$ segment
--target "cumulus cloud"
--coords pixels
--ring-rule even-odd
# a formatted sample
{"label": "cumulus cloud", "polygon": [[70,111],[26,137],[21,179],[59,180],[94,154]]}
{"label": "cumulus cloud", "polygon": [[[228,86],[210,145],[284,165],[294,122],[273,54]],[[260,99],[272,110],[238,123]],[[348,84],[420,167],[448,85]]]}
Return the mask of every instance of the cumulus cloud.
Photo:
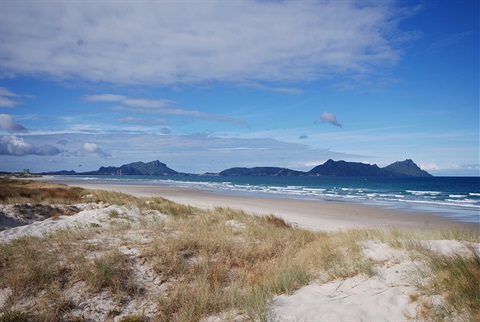
{"label": "cumulus cloud", "polygon": [[27,133],[29,130],[22,125],[16,122],[12,116],[10,115],[4,114],[0,114],[0,129],[9,133]]}
{"label": "cumulus cloud", "polygon": [[49,144],[38,146],[33,145],[25,141],[23,138],[15,136],[7,136],[0,138],[0,155],[11,155],[16,156],[31,155],[50,156],[58,154],[62,152],[57,148]]}
{"label": "cumulus cloud", "polygon": [[336,117],[333,113],[329,112],[323,112],[321,115],[321,122],[326,124],[330,124],[338,127],[342,127],[342,125],[338,122]]}
{"label": "cumulus cloud", "polygon": [[[98,94],[96,95],[87,95],[82,98],[89,102],[109,102],[121,104],[137,112],[154,113],[168,115],[181,116],[205,120],[232,123],[244,125],[249,125],[244,121],[239,119],[192,110],[188,110],[171,107],[175,102],[169,100],[157,99],[143,99],[131,98],[123,95],[109,94]],[[132,117],[125,118],[119,120],[128,122],[139,121],[142,119]]]}
{"label": "cumulus cloud", "polygon": [[84,142],[83,149],[86,151],[92,153],[97,152],[101,149],[100,148],[97,144],[93,143],[86,142],[85,144]]}
{"label": "cumulus cloud", "polygon": [[[46,75],[59,79],[83,79],[89,81],[125,84],[188,85],[203,82],[257,83],[269,87],[273,82],[308,81],[338,73],[350,76],[354,74],[368,74],[375,68],[397,64],[401,53],[397,47],[403,35],[398,29],[399,12],[396,1],[294,1],[233,1],[226,4],[220,0],[206,1],[149,1],[140,3],[129,1],[67,1],[61,2],[9,1],[2,3],[0,18],[2,22],[0,63],[4,74],[15,75]],[[281,86],[280,90],[293,90]]]}
{"label": "cumulus cloud", "polygon": [[102,150],[100,146],[98,144],[89,142],[85,142],[82,147],[84,152],[85,152],[88,154],[95,154],[100,156],[109,157],[110,155]]}

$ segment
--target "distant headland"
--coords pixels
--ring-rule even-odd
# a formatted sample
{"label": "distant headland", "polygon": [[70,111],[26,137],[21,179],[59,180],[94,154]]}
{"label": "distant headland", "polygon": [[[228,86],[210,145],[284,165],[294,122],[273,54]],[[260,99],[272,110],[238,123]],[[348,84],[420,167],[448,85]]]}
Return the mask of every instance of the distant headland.
{"label": "distant headland", "polygon": [[[431,177],[432,175],[422,169],[410,159],[393,163],[385,167],[381,168],[375,164],[374,165],[356,162],[336,161],[330,159],[323,164],[317,166],[306,172],[278,167],[250,167],[252,168],[238,167],[230,168],[217,173],[206,173],[201,175],[222,176],[358,176],[393,177]],[[168,167],[165,163],[156,160],[147,163],[141,162],[136,162],[123,165],[119,167],[110,166],[102,167],[95,171],[83,172],[78,173],[72,170],[68,171],[45,172],[39,174],[46,175],[133,175],[156,176],[201,176],[198,174],[191,174],[178,172]]]}

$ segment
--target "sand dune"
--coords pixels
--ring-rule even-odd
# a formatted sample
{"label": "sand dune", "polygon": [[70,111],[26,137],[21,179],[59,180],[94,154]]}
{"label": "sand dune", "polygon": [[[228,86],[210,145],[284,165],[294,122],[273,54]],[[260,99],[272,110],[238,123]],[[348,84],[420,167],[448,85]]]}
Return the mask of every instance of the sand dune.
{"label": "sand dune", "polygon": [[[409,275],[417,264],[404,249],[393,248],[383,242],[376,240],[370,240],[360,244],[363,256],[374,264],[372,276],[358,275],[349,278],[330,280],[320,278],[298,289],[291,295],[276,296],[272,302],[271,309],[274,317],[281,321],[393,321],[416,320],[420,303],[411,300],[411,296],[416,292],[415,286],[410,283]],[[161,196],[173,201],[203,208],[228,207],[241,209],[258,214],[266,214],[273,213],[300,227],[315,230],[333,230],[353,228],[385,228],[389,227],[423,229],[431,228],[454,227],[477,229],[479,225],[457,223],[430,214],[406,213],[400,211],[360,205],[279,199],[270,199],[217,195],[202,191],[197,191],[174,188],[120,185],[101,185],[85,184],[74,181],[74,185],[87,188],[102,189],[124,192],[138,196]],[[31,235],[40,236],[58,229],[81,227],[102,223],[112,211],[124,214],[133,222],[142,216],[139,209],[113,205],[80,204],[75,206],[82,211],[70,216],[60,216],[55,219],[47,219],[0,231],[0,242],[8,242],[21,236]],[[420,243],[439,254],[466,253],[473,249],[480,253],[480,244],[451,240],[428,240]],[[100,312],[108,312],[108,300],[97,299],[99,303],[91,304],[92,319],[105,318]],[[0,308],[9,291],[3,288],[0,292]],[[223,321],[222,317],[214,316],[204,321]],[[135,256],[135,250],[128,248],[127,256]],[[234,226],[239,223],[226,222],[225,224]],[[240,315],[233,320],[242,320]],[[94,307],[107,307],[101,310]],[[82,312],[86,318],[88,313]]]}

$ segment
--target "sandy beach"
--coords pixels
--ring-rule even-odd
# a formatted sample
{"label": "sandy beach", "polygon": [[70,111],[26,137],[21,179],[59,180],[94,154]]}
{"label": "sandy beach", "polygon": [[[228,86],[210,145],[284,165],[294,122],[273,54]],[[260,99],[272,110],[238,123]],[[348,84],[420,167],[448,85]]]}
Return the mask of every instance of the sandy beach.
{"label": "sandy beach", "polygon": [[480,223],[469,223],[459,222],[437,214],[405,211],[374,206],[343,202],[303,200],[282,198],[268,198],[245,196],[224,195],[207,191],[173,187],[138,185],[105,184],[87,182],[73,178],[40,178],[36,180],[72,185],[88,189],[101,189],[125,193],[140,197],[159,196],[177,203],[188,205],[205,209],[211,209],[217,207],[228,207],[260,215],[273,214],[301,228],[312,230],[325,230],[330,231],[353,228],[380,228],[431,229],[436,228],[465,229],[480,233]]}
{"label": "sandy beach", "polygon": [[[408,245],[424,248],[436,256],[460,256],[466,259],[475,253],[480,253],[480,243],[443,237],[437,239],[395,240],[403,246],[397,247],[379,237],[354,242],[360,253],[359,260],[371,264],[370,273],[357,272],[332,278],[322,275],[297,288],[290,294],[278,293],[268,300],[269,321],[407,321],[423,319],[427,308],[439,303],[439,297],[432,296],[420,290],[412,278],[412,274],[425,264],[427,257],[421,259],[408,250]],[[273,214],[298,227],[316,231],[328,231],[330,236],[344,234],[348,235],[351,228],[395,228],[409,232],[417,231],[430,237],[428,230],[445,231],[456,229],[478,233],[479,224],[455,222],[445,217],[433,214],[406,212],[378,207],[347,203],[224,195],[204,191],[170,187],[93,183],[75,179],[55,178],[38,178],[34,180],[66,184],[89,189],[115,191],[141,197],[162,197],[177,203],[208,209],[222,207],[242,210],[250,214],[263,215]],[[74,282],[63,294],[70,302],[69,314],[85,317],[85,321],[109,320],[118,321],[133,314],[146,317],[146,322],[159,314],[159,308],[155,304],[159,296],[164,296],[168,284],[163,281],[141,250],[155,242],[159,232],[149,237],[145,228],[135,230],[120,230],[118,235],[99,235],[74,246],[96,249],[95,253],[88,255],[95,261],[102,253],[97,250],[108,246],[114,249],[132,265],[135,281],[144,288],[144,295],[120,304],[105,290],[92,296],[82,283]],[[0,232],[0,243],[6,243],[23,236],[44,236],[57,230],[90,227],[132,225],[147,221],[168,223],[169,217],[156,210],[144,211],[137,207],[111,205],[107,203],[82,203],[73,205],[77,208],[77,214],[36,221],[20,226],[8,228]],[[205,322],[238,321],[250,320],[240,312],[233,310],[219,313],[199,320]],[[221,210],[212,215],[221,217],[219,225],[237,234],[242,234],[248,220],[225,220]],[[28,296],[13,303],[12,309],[29,312],[36,302],[37,298]],[[12,292],[10,287],[0,287],[0,318]],[[4,213],[12,212],[12,205],[1,205]],[[187,263],[194,265],[201,257],[188,258]],[[212,226],[206,226],[201,231],[208,234]],[[315,256],[322,256],[320,248],[315,248]],[[420,284],[429,284],[429,278],[424,277]],[[165,230],[176,236],[180,232]],[[332,248],[343,248],[334,242]],[[116,312],[115,318],[111,318],[111,312]]]}

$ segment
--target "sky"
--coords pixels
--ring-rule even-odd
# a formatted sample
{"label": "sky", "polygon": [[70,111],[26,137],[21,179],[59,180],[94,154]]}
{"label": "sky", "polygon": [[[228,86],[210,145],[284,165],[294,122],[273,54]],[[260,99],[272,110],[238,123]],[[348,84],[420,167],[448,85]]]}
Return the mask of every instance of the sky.
{"label": "sky", "polygon": [[21,171],[26,167],[32,172],[71,170],[79,172],[95,170],[102,166],[119,166],[130,162],[160,160],[176,171],[193,173],[216,172],[232,167],[275,166],[307,171],[329,159],[364,162],[383,166],[409,158],[434,175],[479,176],[479,2],[475,0],[364,0],[296,1],[286,0],[92,1],[18,1],[0,0],[0,171]]}

